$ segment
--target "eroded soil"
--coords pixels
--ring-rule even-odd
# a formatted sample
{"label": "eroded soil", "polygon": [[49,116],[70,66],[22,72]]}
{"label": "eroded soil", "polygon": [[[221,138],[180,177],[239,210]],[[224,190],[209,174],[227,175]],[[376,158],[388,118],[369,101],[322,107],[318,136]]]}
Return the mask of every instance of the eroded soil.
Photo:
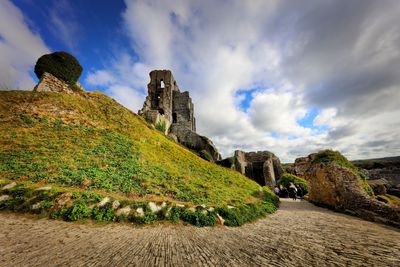
{"label": "eroded soil", "polygon": [[369,222],[314,206],[308,202],[283,200],[278,212],[254,223],[237,228],[220,227],[208,228],[197,228],[192,226],[172,225],[161,225],[145,227],[138,227],[117,224],[97,225],[70,223],[45,219],[33,219],[25,216],[6,213],[0,213],[0,266],[173,266],[400,266],[400,230]]}

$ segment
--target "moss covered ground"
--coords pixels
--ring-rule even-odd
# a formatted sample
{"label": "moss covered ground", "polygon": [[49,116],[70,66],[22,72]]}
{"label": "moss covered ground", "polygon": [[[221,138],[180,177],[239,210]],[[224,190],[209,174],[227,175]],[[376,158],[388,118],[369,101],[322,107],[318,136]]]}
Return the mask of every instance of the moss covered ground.
{"label": "moss covered ground", "polygon": [[105,194],[137,201],[159,201],[182,202],[192,205],[205,204],[213,206],[238,205],[266,202],[259,197],[260,187],[253,181],[232,170],[221,167],[202,159],[192,152],[165,136],[138,116],[107,96],[99,92],[84,92],[77,94],[51,93],[20,91],[1,91],[0,96],[0,177],[5,182],[22,182],[27,186],[41,186],[49,184],[69,190],[81,190]]}

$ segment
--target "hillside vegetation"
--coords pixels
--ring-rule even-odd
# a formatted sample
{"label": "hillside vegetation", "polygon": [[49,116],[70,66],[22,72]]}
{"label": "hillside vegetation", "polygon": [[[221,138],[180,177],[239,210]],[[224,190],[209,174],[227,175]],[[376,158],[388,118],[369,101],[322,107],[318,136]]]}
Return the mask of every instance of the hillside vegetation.
{"label": "hillside vegetation", "polygon": [[[182,203],[192,206],[199,204],[206,204],[211,206],[237,205],[265,203],[269,205],[268,212],[272,212],[276,204],[276,200],[267,188],[261,189],[256,183],[236,172],[219,166],[202,159],[190,151],[168,138],[148,124],[143,119],[100,92],[84,92],[77,94],[33,92],[23,91],[2,91],[0,97],[0,178],[3,185],[14,181],[31,193],[27,188],[33,188],[51,184],[56,195],[61,192],[71,191],[77,195],[81,192],[110,196],[114,199],[130,201],[148,201]],[[11,209],[3,203],[0,209]],[[49,209],[54,211],[54,204],[49,203]],[[35,193],[29,199],[35,198]],[[84,201],[85,206],[90,204]]]}

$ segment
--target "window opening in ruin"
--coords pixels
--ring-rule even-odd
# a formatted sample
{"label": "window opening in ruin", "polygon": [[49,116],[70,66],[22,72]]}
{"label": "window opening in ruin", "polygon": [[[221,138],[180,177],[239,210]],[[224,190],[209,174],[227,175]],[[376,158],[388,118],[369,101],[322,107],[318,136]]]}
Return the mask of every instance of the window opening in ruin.
{"label": "window opening in ruin", "polygon": [[160,115],[164,115],[164,110],[162,109],[158,109],[158,111]]}
{"label": "window opening in ruin", "polygon": [[173,123],[177,123],[177,114],[175,112],[173,114],[172,113]]}
{"label": "window opening in ruin", "polygon": [[165,85],[163,79],[161,79],[160,82],[160,88],[165,88]]}

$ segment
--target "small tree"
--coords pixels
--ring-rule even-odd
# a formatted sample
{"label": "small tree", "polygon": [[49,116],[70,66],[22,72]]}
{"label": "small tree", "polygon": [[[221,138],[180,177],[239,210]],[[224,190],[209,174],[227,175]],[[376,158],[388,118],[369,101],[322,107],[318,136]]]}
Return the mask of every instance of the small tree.
{"label": "small tree", "polygon": [[48,54],[44,55],[40,57],[36,63],[34,71],[38,78],[40,79],[45,72],[47,72],[62,80],[71,85],[74,85],[78,80],[82,72],[82,67],[76,58],[66,52],[61,51]]}

